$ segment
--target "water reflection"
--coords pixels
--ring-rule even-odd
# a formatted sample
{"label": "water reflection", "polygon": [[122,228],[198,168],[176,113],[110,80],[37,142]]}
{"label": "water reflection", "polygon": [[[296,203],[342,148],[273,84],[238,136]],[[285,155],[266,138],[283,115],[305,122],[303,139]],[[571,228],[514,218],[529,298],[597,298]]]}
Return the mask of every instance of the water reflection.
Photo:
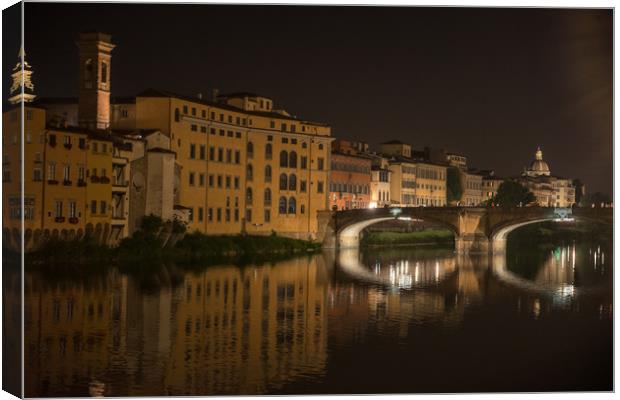
{"label": "water reflection", "polygon": [[[499,363],[521,375],[524,350],[507,344],[523,341],[542,359],[551,361],[530,367],[526,373],[536,377],[549,368],[561,349],[581,358],[584,370],[601,361],[588,355],[611,349],[611,290],[590,291],[578,296],[580,290],[598,287],[611,288],[609,269],[602,273],[602,266],[612,263],[610,249],[569,244],[527,256],[479,257],[454,255],[450,249],[402,249],[351,251],[300,258],[267,265],[224,265],[191,272],[168,267],[158,273],[167,278],[145,288],[141,278],[114,271],[84,281],[52,281],[32,271],[26,275],[26,396],[76,396],[185,395],[286,393],[335,393],[485,390],[536,390],[538,386],[513,386],[514,380],[495,387],[474,385],[481,373],[499,385],[506,373],[493,367]],[[567,373],[557,378],[564,389],[577,388],[574,382],[599,382]],[[473,371],[466,367],[472,358],[489,361]],[[405,371],[417,371],[415,382],[403,375],[402,363],[408,365]],[[543,334],[530,321],[549,321]],[[575,348],[571,335],[579,335],[581,350]],[[598,369],[607,373],[607,360]],[[423,360],[424,369],[413,361]],[[431,371],[444,370],[440,377]]]}

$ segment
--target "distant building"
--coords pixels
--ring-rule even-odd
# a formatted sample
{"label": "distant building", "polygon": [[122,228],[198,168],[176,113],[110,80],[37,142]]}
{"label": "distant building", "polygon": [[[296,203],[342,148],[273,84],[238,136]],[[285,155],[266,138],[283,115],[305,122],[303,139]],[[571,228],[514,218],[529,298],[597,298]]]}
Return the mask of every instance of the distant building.
{"label": "distant building", "polygon": [[371,185],[371,158],[364,154],[358,152],[356,147],[351,146],[351,142],[343,140],[337,140],[333,142],[331,158],[331,172],[329,201],[330,209],[339,210],[362,208],[369,208],[371,197],[370,183]]}
{"label": "distant building", "polygon": [[483,177],[485,176],[475,169],[470,169],[468,170],[460,170],[460,177],[462,189],[462,194],[460,204],[462,206],[473,206],[471,207],[479,206],[486,199],[483,195]]}
{"label": "distant building", "polygon": [[517,180],[519,182],[530,190],[534,195],[539,206],[550,207],[571,207],[575,202],[575,189],[571,179],[566,179],[552,175],[549,166],[543,159],[543,153],[539,146],[534,159]]}
{"label": "distant building", "polygon": [[480,171],[483,175],[482,182],[482,195],[483,201],[487,201],[493,199],[497,194],[498,189],[500,185],[504,182],[504,179],[497,176],[493,170],[487,171]]}
{"label": "distant building", "polygon": [[446,160],[450,166],[456,167],[460,169],[465,170],[467,169],[467,157],[463,155],[455,153],[446,153]]}
{"label": "distant building", "polygon": [[388,158],[389,168],[391,172],[391,187],[390,191],[392,203],[404,206],[445,206],[447,202],[446,189],[447,165],[435,163],[428,160],[424,152],[414,152],[409,144],[394,140],[380,144],[380,152]]}
{"label": "distant building", "polygon": [[371,184],[370,182],[371,193],[370,208],[390,206],[391,202],[391,176],[392,172],[390,171],[388,158],[378,155],[372,155],[371,176]]}

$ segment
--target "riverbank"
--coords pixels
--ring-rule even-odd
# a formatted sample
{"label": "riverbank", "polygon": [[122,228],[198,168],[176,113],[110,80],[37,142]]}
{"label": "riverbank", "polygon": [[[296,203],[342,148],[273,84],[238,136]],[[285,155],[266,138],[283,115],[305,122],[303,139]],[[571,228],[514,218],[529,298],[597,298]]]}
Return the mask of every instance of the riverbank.
{"label": "riverbank", "polygon": [[360,244],[363,247],[405,246],[430,245],[448,245],[454,243],[454,235],[450,230],[436,229],[413,232],[369,232],[361,239]]}
{"label": "riverbank", "polygon": [[224,263],[244,264],[269,260],[278,260],[319,251],[321,247],[319,243],[288,238],[275,235],[265,236],[245,235],[223,236],[210,236],[199,233],[191,233],[186,235],[173,246],[166,246],[153,234],[145,233],[140,231],[129,238],[123,239],[117,248],[100,245],[89,239],[74,241],[50,241],[41,250],[26,254],[26,263],[31,266],[54,267],[76,265],[88,265],[91,269],[116,265],[124,269],[141,268],[155,264],[172,263],[182,266],[203,266]]}

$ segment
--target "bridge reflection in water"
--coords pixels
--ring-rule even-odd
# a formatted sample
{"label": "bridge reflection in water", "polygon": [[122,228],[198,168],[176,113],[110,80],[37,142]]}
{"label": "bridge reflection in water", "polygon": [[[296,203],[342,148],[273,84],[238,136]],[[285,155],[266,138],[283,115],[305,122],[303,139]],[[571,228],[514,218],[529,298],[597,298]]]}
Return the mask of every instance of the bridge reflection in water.
{"label": "bridge reflection in water", "polygon": [[[55,396],[101,394],[108,396],[149,395],[257,394],[290,392],[317,393],[350,391],[354,381],[335,387],[329,385],[330,363],[352,347],[382,340],[406,343],[414,331],[424,328],[445,336],[445,330],[461,329],[468,317],[489,307],[489,318],[543,318],[560,310],[572,309],[596,314],[601,319],[611,319],[611,297],[608,292],[591,290],[585,302],[578,298],[583,287],[602,280],[596,278],[610,273],[611,255],[595,248],[589,252],[566,246],[545,255],[546,259],[533,278],[524,278],[509,270],[505,257],[454,255],[452,251],[396,250],[361,252],[355,249],[279,262],[272,265],[218,266],[195,272],[184,272],[175,268],[164,268],[158,275],[158,285],[145,287],[142,279],[115,271],[90,279],[54,281],[34,273],[26,275],[26,336],[25,355],[27,396]],[[584,263],[597,266],[586,271],[578,267]]]}

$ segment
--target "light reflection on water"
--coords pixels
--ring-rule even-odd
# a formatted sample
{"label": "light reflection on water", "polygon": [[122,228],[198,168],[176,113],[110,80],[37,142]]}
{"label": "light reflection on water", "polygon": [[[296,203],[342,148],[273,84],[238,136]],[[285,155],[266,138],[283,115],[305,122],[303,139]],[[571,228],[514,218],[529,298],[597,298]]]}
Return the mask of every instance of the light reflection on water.
{"label": "light reflection on water", "polygon": [[[81,280],[26,274],[26,396],[263,394],[267,393],[346,393],[493,390],[523,391],[610,388],[612,332],[611,249],[570,244],[547,251],[522,251],[518,258],[505,257],[457,256],[449,249],[406,248],[328,253],[263,265],[236,266],[225,265],[188,272],[171,266],[158,269],[147,280],[115,271]],[[562,358],[580,358],[580,365],[567,370]],[[528,357],[536,357],[537,363],[528,363]],[[477,368],[467,367],[476,359]],[[563,372],[549,375],[549,369]]]}

